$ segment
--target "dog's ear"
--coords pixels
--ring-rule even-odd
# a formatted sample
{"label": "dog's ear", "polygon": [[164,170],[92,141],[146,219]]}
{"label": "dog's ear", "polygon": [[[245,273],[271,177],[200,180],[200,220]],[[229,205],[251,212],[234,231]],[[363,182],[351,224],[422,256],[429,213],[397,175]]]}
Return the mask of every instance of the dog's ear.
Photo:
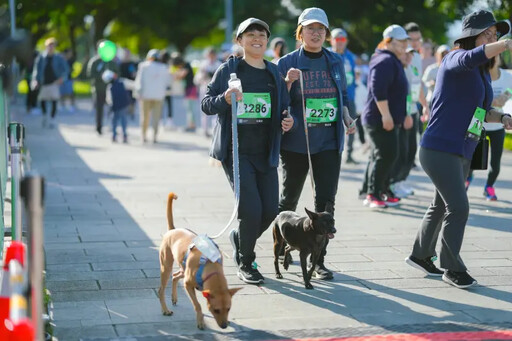
{"label": "dog's ear", "polygon": [[231,297],[238,292],[238,291],[242,289],[242,287],[237,287],[239,288],[234,288],[228,289],[229,293]]}
{"label": "dog's ear", "polygon": [[203,290],[202,293],[203,297],[205,297],[208,301],[210,298],[210,290]]}
{"label": "dog's ear", "polygon": [[334,203],[330,201],[327,201],[325,207],[324,211],[330,213],[332,215],[334,215]]}
{"label": "dog's ear", "polygon": [[305,211],[310,219],[313,220],[317,218],[318,214],[315,212],[309,211],[305,206]]}

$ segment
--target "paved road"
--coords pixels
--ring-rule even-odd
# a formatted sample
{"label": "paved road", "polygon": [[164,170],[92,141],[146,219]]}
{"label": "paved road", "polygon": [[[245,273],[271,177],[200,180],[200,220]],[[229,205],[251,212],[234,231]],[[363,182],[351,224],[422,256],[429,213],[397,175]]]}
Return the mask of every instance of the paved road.
{"label": "paved road", "polygon": [[[234,340],[356,336],[381,334],[512,329],[512,152],[504,152],[501,178],[496,183],[499,202],[486,202],[482,195],[484,173],[478,172],[470,190],[471,212],[461,256],[480,285],[470,290],[458,290],[437,279],[429,279],[403,262],[409,253],[421,218],[431,198],[433,187],[421,170],[414,170],[410,178],[417,193],[397,208],[375,211],[365,208],[356,197],[364,166],[342,166],[335,216],[339,233],[329,246],[327,266],[336,271],[334,281],[313,283],[315,291],[305,290],[301,281],[299,265],[295,262],[280,281],[273,276],[272,233],[264,233],[257,245],[257,261],[266,279],[264,286],[244,285],[236,276],[227,235],[218,240],[225,257],[225,270],[230,286],[242,286],[242,290],[234,297],[230,327],[221,331],[207,312],[206,317],[207,331],[197,331],[192,307],[182,288],[172,317],[162,316],[156,294],[159,283],[158,245],[166,228],[165,205],[168,192],[173,191],[180,195],[175,207],[176,226],[214,235],[225,225],[233,208],[233,196],[221,168],[209,165],[208,150],[210,140],[199,134],[188,134],[181,131],[163,131],[158,144],[141,144],[139,129],[131,122],[128,145],[112,143],[110,134],[99,136],[94,131],[90,102],[81,100],[77,114],[59,114],[57,129],[42,129],[40,116],[16,115],[26,126],[28,147],[32,157],[32,167],[46,177],[45,243],[48,287],[52,293],[55,334],[60,340],[171,340]],[[305,186],[299,207],[313,207],[311,191]],[[357,153],[357,159],[362,160],[367,156]]]}

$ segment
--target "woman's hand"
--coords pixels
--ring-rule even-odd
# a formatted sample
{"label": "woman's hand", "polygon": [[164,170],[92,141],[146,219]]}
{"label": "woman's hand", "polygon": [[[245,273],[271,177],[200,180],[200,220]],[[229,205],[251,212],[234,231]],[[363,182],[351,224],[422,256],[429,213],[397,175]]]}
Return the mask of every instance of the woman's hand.
{"label": "woman's hand", "polygon": [[394,126],[394,124],[393,119],[391,115],[382,115],[382,120],[383,128],[387,131],[389,131],[393,130]]}
{"label": "woman's hand", "polygon": [[287,84],[290,84],[299,79],[301,71],[298,69],[294,68],[290,68],[287,73],[285,80]]}
{"label": "woman's hand", "polygon": [[512,96],[508,91],[507,91],[494,98],[492,105],[493,107],[497,107],[502,108],[505,104]]}
{"label": "woman's hand", "polygon": [[287,132],[293,127],[294,121],[293,117],[289,114],[288,110],[284,110],[282,113],[283,116],[286,116],[282,119],[281,124],[281,125],[283,132]]}
{"label": "woman's hand", "polygon": [[350,116],[348,108],[344,106],[343,109],[343,120],[346,127],[347,128],[346,132],[347,136],[349,134],[354,134],[356,130],[356,126],[355,124],[357,119],[355,120]]}
{"label": "woman's hand", "polygon": [[413,120],[412,116],[408,115],[407,115],[404,121],[404,129],[408,130],[412,128],[413,126]]}
{"label": "woman's hand", "polygon": [[503,116],[501,120],[503,124],[504,128],[504,129],[508,130],[512,130],[512,118],[509,116]]}
{"label": "woman's hand", "polygon": [[243,95],[238,89],[234,88],[230,88],[225,91],[224,95],[226,102],[230,105],[232,105],[231,96],[231,95],[233,92],[236,96],[236,101],[240,101],[243,99]]}

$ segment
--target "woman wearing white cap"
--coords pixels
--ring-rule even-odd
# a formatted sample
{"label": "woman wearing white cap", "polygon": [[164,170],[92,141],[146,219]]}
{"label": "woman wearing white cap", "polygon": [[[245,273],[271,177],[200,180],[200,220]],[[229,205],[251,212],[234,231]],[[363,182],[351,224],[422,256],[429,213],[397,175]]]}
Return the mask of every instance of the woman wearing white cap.
{"label": "woman wearing white cap", "polygon": [[[295,210],[309,169],[308,152],[311,156],[312,168],[315,186],[315,211],[320,212],[325,211],[326,207],[333,207],[338,186],[341,158],[341,152],[343,151],[345,130],[344,123],[348,128],[353,121],[348,112],[348,100],[343,58],[339,55],[322,47],[326,39],[330,38],[329,24],[325,12],[319,8],[308,8],[300,15],[296,32],[296,39],[302,43],[298,49],[278,60],[279,71],[284,76],[290,91],[291,113],[299,127],[284,136],[281,149],[281,158],[283,170],[283,186],[279,206],[280,211]],[[313,274],[316,279],[333,279],[333,273],[325,267],[324,262],[326,251],[326,244]],[[306,111],[309,149],[307,145],[303,115],[303,107]],[[348,129],[347,133],[355,133],[355,126]],[[303,84],[298,81],[302,72]]]}
{"label": "woman wearing white cap", "polygon": [[[512,116],[490,107],[494,99],[489,70],[495,62],[495,56],[507,50],[512,50],[512,40],[496,41],[501,36],[508,33],[509,25],[506,21],[497,22],[491,12],[482,10],[470,14],[464,18],[462,35],[455,41],[456,48],[445,56],[439,69],[432,100],[431,117],[422,139],[419,156],[422,167],[435,186],[435,195],[423,218],[410,256],[406,259],[407,263],[431,276],[441,276],[444,281],[458,288],[467,288],[476,284],[476,280],[469,275],[460,255],[465,229],[469,214],[469,203],[465,187],[465,181],[469,171],[472,157],[482,133],[482,122],[501,123],[505,129],[512,129]],[[442,240],[440,251],[440,266],[444,272],[436,267],[433,262],[436,257],[436,246],[440,233]]]}
{"label": "woman wearing white cap", "polygon": [[[240,196],[238,210],[239,227],[231,231],[230,238],[234,252],[233,257],[238,268],[237,275],[243,281],[250,284],[262,284],[264,280],[254,261],[256,257],[254,250],[257,240],[268,227],[278,212],[278,199],[279,195],[277,170],[281,140],[283,133],[289,131],[293,125],[293,119],[287,116],[287,110],[289,100],[286,87],[279,74],[276,65],[263,59],[270,34],[268,25],[260,19],[250,18],[240,24],[237,31],[237,41],[243,50],[243,58],[232,56],[218,68],[207,88],[206,94],[202,102],[202,110],[206,115],[218,115],[209,155],[220,161],[232,188],[234,184],[233,176],[231,94],[235,93],[238,101],[243,99],[243,110],[238,112],[238,134],[240,181]],[[228,81],[234,72],[242,83],[243,94],[235,88],[228,88]]]}
{"label": "woman wearing white cap", "polygon": [[384,208],[398,205],[400,200],[390,189],[390,178],[393,167],[398,157],[399,147],[398,128],[405,124],[406,129],[413,125],[411,116],[406,116],[406,104],[409,85],[400,59],[405,56],[407,45],[408,36],[404,28],[398,25],[391,25],[384,30],[383,37],[370,61],[368,81],[368,95],[366,105],[362,115],[362,122],[366,129],[371,141],[372,149],[363,182],[362,193],[367,193],[364,205],[373,208]]}

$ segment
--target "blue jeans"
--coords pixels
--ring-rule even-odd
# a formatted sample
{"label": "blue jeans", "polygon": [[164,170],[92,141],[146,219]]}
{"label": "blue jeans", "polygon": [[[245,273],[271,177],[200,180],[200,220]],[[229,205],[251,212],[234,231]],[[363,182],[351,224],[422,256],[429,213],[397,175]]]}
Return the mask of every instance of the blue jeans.
{"label": "blue jeans", "polygon": [[123,133],[123,137],[127,138],[127,123],[128,107],[124,108],[116,111],[114,111],[112,123],[113,138],[115,139],[117,134],[116,130],[119,122],[120,121]]}

